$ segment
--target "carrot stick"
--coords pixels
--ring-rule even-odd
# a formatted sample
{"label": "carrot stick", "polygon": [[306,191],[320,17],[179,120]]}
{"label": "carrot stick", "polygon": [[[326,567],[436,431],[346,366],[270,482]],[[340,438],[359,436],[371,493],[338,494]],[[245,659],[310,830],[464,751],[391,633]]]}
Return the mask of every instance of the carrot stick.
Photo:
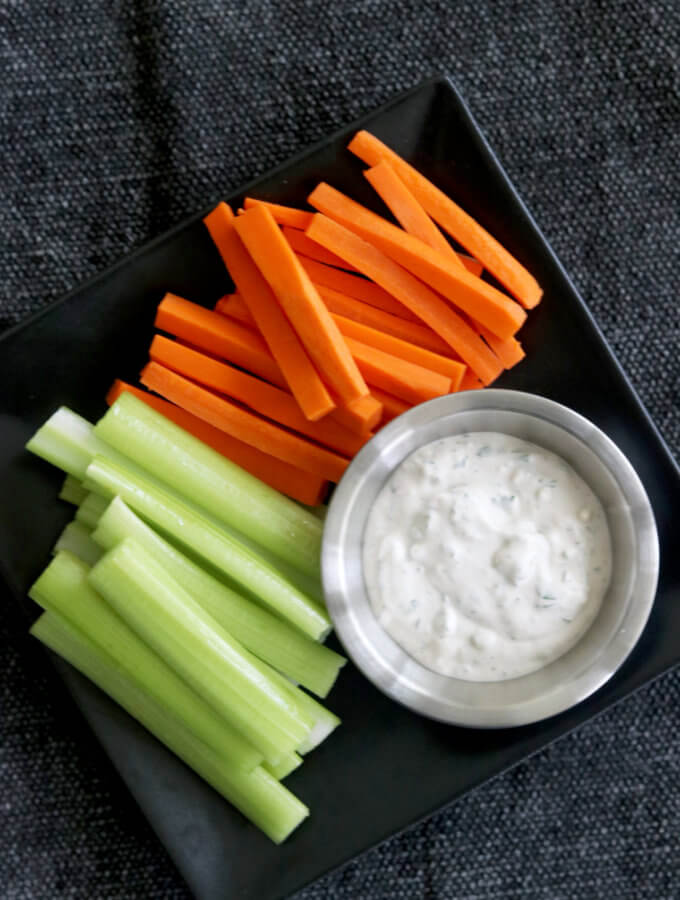
{"label": "carrot stick", "polygon": [[409,405],[402,400],[377,388],[372,388],[372,393],[383,405],[383,413],[381,425],[385,424],[409,409]]}
{"label": "carrot stick", "polygon": [[308,237],[305,232],[284,225],[282,232],[289,244],[296,254],[300,254],[308,258],[330,266],[348,269],[352,268],[349,264],[333,253],[320,246]]}
{"label": "carrot stick", "polygon": [[[262,203],[270,208],[277,223],[283,225],[283,232],[291,246],[296,253],[304,257],[304,262],[312,261],[335,268],[353,271],[353,267],[339,257],[320,247],[306,237],[304,231],[308,226],[314,213],[276,205],[260,201],[246,198],[246,209],[258,203]],[[476,276],[480,276],[483,271],[483,265],[470,256],[454,251],[454,254],[466,268]],[[300,214],[294,218],[293,214]],[[245,211],[239,210],[240,214]]]}
{"label": "carrot stick", "polygon": [[363,343],[348,336],[345,340],[359,368],[371,384],[389,392],[409,403],[416,404],[450,392],[451,388],[451,378],[440,374]]}
{"label": "carrot stick", "polygon": [[276,224],[269,210],[264,206],[256,205],[235,220],[235,228],[264,277],[268,282],[296,332],[326,383],[345,401],[368,395],[368,389],[338,329],[314,286]]}
{"label": "carrot stick", "polygon": [[401,303],[380,287],[367,279],[318,262],[301,255],[298,258],[317,288],[324,287],[338,292],[376,308],[411,321],[418,321],[417,317]]}
{"label": "carrot stick", "polygon": [[[465,371],[466,365],[447,356],[433,353],[416,345],[346,317],[332,313],[333,318],[340,331],[345,337],[352,338],[370,346],[450,378],[452,383],[451,391],[456,391]],[[251,327],[255,326],[253,320],[240,294],[232,294],[219,300],[216,310],[237,320]],[[185,371],[187,376],[204,383],[198,378]],[[170,363],[158,360],[171,368]],[[445,348],[450,354],[450,348],[444,343]],[[263,410],[257,410],[268,416]]]}
{"label": "carrot stick", "polygon": [[315,475],[337,483],[349,464],[347,459],[307,441],[211,392],[155,362],[149,362],[139,377],[142,384],[206,422],[246,443]]}
{"label": "carrot stick", "polygon": [[265,417],[314,439],[318,442],[348,457],[354,457],[371,435],[360,437],[333,421],[311,422],[304,416],[293,396],[284,391],[235,368],[157,334],[153,339],[149,353],[151,360],[212,390],[229,396]]}
{"label": "carrot stick", "polygon": [[466,366],[459,361],[433,353],[420,347],[338,315],[334,315],[337,326],[348,341],[351,350],[350,339],[360,342],[402,360],[444,376],[451,381],[450,391],[455,392],[458,388],[466,370]]}
{"label": "carrot stick", "polygon": [[373,167],[365,171],[364,175],[405,230],[433,248],[440,251],[454,263],[463,265],[469,272],[479,277],[483,271],[483,266],[475,259],[464,254],[457,253],[388,161],[384,160]]}
{"label": "carrot stick", "polygon": [[503,341],[485,328],[477,323],[475,325],[476,329],[503,364],[505,369],[510,369],[525,357],[525,353],[520,343],[516,338],[512,337]]}
{"label": "carrot stick", "polygon": [[158,396],[134,387],[117,379],[107,394],[106,403],[111,406],[122,392],[130,392],[195,437],[248,472],[275,489],[304,504],[315,505],[322,502],[327,490],[327,482],[304,471],[238,440]]}
{"label": "carrot stick", "polygon": [[169,333],[183,341],[211,354],[226,359],[280,387],[287,387],[286,381],[262,338],[253,331],[215,312],[172,294],[166,294],[158,307],[155,322],[156,328]]}
{"label": "carrot stick", "polygon": [[331,312],[405,340],[441,355],[451,355],[452,351],[448,344],[430,328],[418,321],[408,321],[362,303],[329,288],[319,287],[319,293]]}
{"label": "carrot stick", "polygon": [[388,161],[384,160],[363,173],[369,182],[406,232],[419,239],[448,258],[457,267],[463,267],[463,263],[442,233],[395,171]]}
{"label": "carrot stick", "polygon": [[431,217],[489,271],[526,308],[533,308],[541,300],[542,290],[531,274],[497,241],[477,222],[427,179],[393,151],[368,132],[360,130],[349,144],[349,150],[372,167],[383,160],[389,161],[400,177]]}
{"label": "carrot stick", "polygon": [[260,332],[278,365],[292,393],[306,417],[313,421],[319,420],[333,409],[335,405],[299,338],[280,306],[271,289],[243,245],[234,227],[234,217],[229,207],[222,203],[203,220],[227,268],[247,306]]}
{"label": "carrot stick", "polygon": [[365,434],[375,428],[381,420],[383,410],[382,405],[374,396],[369,395],[340,405],[330,414],[330,418],[349,429],[361,435]]}
{"label": "carrot stick", "polygon": [[257,326],[253,317],[240,294],[237,292],[221,297],[217,302],[214,308],[216,312],[230,317],[252,329],[256,329]]}
{"label": "carrot stick", "polygon": [[484,385],[475,374],[475,373],[468,369],[464,376],[458,391],[482,389]]}
{"label": "carrot stick", "polygon": [[458,314],[439,296],[375,247],[339,224],[324,216],[317,215],[310,228],[315,240],[345,256],[361,271],[393,294],[432,328],[486,384],[492,381],[502,372],[502,364],[482,340]]}
{"label": "carrot stick", "polygon": [[311,212],[298,209],[271,202],[249,197],[245,197],[243,206],[245,210],[249,209],[259,204],[267,207],[275,220],[280,225],[286,225],[296,229],[300,229],[304,230],[311,222],[312,213]]}
{"label": "carrot stick", "polygon": [[384,253],[503,339],[512,336],[526,320],[526,312],[514,301],[489,284],[474,276],[461,265],[451,263],[448,258],[328,185],[321,182],[307,199],[311,205],[374,245]]}

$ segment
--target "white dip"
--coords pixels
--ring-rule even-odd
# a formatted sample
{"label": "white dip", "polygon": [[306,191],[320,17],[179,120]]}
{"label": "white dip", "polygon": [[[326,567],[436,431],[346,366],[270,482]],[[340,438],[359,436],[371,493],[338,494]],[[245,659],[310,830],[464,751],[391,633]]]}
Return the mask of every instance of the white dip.
{"label": "white dip", "polygon": [[533,672],[562,655],[577,642],[596,616],[611,577],[611,548],[609,531],[602,505],[580,476],[557,455],[517,438],[496,432],[476,432],[445,438],[418,449],[401,464],[382,489],[369,515],[363,542],[364,575],[369,598],[380,624],[408,654],[435,672],[471,681],[505,680]]}

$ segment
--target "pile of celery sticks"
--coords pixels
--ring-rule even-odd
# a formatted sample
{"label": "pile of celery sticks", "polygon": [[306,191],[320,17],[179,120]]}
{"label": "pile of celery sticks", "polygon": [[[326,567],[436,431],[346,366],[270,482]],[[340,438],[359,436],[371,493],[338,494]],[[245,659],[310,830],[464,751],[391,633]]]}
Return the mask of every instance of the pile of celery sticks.
{"label": "pile of celery sticks", "polygon": [[67,472],[60,497],[79,508],[56,543],[52,560],[30,590],[30,595],[45,611],[31,629],[33,635],[96,683],[275,842],[283,841],[310,812],[280,781],[338,726],[340,720],[301,687],[325,698],[346,660],[322,643],[332,627],[321,598],[319,567],[322,521],[314,512],[286,498],[203,444],[129,393],[123,393],[95,426],[66,408],[60,408],[29,441],[27,449]]}

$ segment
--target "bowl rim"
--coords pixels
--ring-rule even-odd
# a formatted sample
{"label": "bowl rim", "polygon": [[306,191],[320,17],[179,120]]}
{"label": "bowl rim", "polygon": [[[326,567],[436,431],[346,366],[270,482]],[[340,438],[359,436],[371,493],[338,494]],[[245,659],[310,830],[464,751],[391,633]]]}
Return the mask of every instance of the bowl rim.
{"label": "bowl rim", "polygon": [[[529,724],[563,712],[586,699],[613,676],[633,650],[641,636],[653,607],[659,572],[659,541],[652,507],[638,474],[622,451],[599,427],[571,408],[537,394],[513,390],[491,388],[445,395],[412,408],[381,429],[354,458],[333,494],[325,520],[321,558],[322,583],[326,603],[340,641],[353,662],[378,689],[407,708],[435,720],[466,727],[501,728]],[[626,611],[624,628],[619,626],[596,657],[577,676],[510,707],[499,704],[454,704],[438,695],[427,694],[410,679],[387,665],[369,645],[352,612],[352,600],[344,572],[344,549],[349,533],[348,524],[360,493],[369,482],[381,455],[422,426],[463,413],[497,409],[543,420],[574,437],[590,450],[613,478],[633,510],[632,521],[636,539],[636,571],[631,593],[636,598]],[[394,655],[401,654],[405,666],[415,666],[430,673],[392,640]],[[469,682],[432,673],[433,678],[466,684],[495,686],[512,682]],[[391,467],[391,472],[418,447],[409,447]]]}

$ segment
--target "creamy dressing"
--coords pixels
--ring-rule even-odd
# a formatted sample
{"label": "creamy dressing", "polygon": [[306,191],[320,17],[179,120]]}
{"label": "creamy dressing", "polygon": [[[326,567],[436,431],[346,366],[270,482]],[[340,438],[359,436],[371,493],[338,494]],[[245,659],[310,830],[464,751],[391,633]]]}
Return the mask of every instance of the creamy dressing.
{"label": "creamy dressing", "polygon": [[410,656],[437,673],[472,681],[504,680],[528,674],[558,658],[577,642],[598,613],[611,576],[611,543],[605,513],[598,499],[579,475],[560,457],[526,441],[497,432],[475,432],[444,438],[416,450],[397,469],[383,487],[369,515],[363,542],[364,577],[369,598],[379,623]]}

